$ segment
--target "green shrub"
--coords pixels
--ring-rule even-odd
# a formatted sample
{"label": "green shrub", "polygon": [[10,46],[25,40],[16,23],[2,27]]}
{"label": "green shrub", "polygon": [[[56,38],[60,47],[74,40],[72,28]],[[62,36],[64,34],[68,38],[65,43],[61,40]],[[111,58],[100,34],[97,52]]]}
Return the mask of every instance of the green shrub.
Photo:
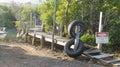
{"label": "green shrub", "polygon": [[109,33],[109,43],[108,43],[104,45],[105,49],[105,51],[113,51],[111,52],[115,51],[119,51],[120,49],[120,34],[119,36],[120,32],[120,23],[118,24],[114,24],[111,28],[110,26]]}
{"label": "green shrub", "polygon": [[109,46],[113,46],[112,45],[116,46],[120,46],[119,43],[120,45],[120,25],[116,25],[112,27],[111,28],[109,32],[110,36],[110,41]]}
{"label": "green shrub", "polygon": [[84,43],[86,43],[90,45],[95,46],[96,44],[95,39],[95,35],[85,34],[80,38]]}

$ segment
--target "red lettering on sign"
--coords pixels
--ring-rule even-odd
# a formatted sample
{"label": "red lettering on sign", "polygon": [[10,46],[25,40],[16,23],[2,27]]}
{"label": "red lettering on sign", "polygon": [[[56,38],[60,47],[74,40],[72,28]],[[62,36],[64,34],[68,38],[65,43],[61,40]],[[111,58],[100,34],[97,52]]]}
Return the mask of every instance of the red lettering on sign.
{"label": "red lettering on sign", "polygon": [[109,35],[106,33],[97,33],[96,36],[101,37],[105,37]]}

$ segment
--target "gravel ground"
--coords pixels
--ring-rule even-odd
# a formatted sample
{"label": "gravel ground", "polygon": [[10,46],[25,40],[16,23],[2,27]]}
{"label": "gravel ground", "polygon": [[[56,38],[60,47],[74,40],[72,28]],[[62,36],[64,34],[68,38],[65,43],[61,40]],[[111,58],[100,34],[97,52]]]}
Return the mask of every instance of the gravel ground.
{"label": "gravel ground", "polygon": [[34,46],[31,45],[26,43],[22,43],[8,42],[0,42],[0,67],[104,67],[96,64],[90,63],[87,61],[86,61],[85,57],[84,59],[82,58],[78,60],[79,59],[74,59],[67,56],[67,54],[66,56],[64,52],[60,51],[51,51],[50,49],[46,48],[40,48],[39,46],[39,49]]}

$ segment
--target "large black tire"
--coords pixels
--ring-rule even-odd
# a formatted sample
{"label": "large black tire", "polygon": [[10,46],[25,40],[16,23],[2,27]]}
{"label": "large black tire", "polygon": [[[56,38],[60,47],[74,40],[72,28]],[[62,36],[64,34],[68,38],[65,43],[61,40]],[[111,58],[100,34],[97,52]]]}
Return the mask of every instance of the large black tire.
{"label": "large black tire", "polygon": [[68,41],[65,46],[64,49],[67,55],[73,58],[75,58],[79,56],[83,53],[84,49],[84,46],[81,40],[79,40],[79,45],[77,49],[78,50],[74,50],[74,49],[70,47],[73,45],[74,45],[74,39],[72,39]]}
{"label": "large black tire", "polygon": [[76,36],[76,32],[77,33],[75,30],[76,25],[77,26],[80,26],[80,30],[79,33],[80,31],[80,36],[82,36],[85,31],[85,24],[83,22],[76,20],[75,20],[71,22],[68,27],[68,35],[73,38],[77,37]]}

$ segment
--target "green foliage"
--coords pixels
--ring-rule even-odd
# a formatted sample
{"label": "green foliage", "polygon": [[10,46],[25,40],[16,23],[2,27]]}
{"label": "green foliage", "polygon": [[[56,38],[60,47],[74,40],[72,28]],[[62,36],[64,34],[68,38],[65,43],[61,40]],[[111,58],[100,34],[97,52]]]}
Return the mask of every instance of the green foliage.
{"label": "green foliage", "polygon": [[40,17],[39,17],[42,21],[45,27],[45,31],[48,31],[52,29],[53,17],[54,12],[53,3],[52,1],[48,0],[48,1],[41,5],[40,6],[38,9],[38,10]]}
{"label": "green foliage", "polygon": [[120,47],[119,43],[120,45],[120,34],[119,36],[120,32],[120,25],[116,25],[112,27],[109,32],[110,32],[110,42],[112,46],[119,46]]}
{"label": "green foliage", "polygon": [[20,21],[16,21],[15,23],[15,27],[20,27],[22,25]]}
{"label": "green foliage", "polygon": [[22,7],[24,8],[23,9],[21,13],[22,17],[22,20],[26,20],[29,21],[30,19],[30,14],[32,13],[32,9],[30,5],[26,5]]}
{"label": "green foliage", "polygon": [[[68,25],[71,21],[76,20],[81,20],[85,22],[86,26],[86,27],[88,30],[88,32],[94,34],[97,30],[98,23],[99,19],[99,12],[102,11],[103,11],[103,28],[106,30],[111,27],[109,27],[109,26],[114,23],[117,18],[115,17],[119,16],[119,10],[120,12],[119,5],[120,7],[118,0],[111,1],[109,0],[81,0],[77,1],[75,0],[71,0],[69,1],[68,10],[68,14],[67,16],[66,9],[68,1],[69,0],[57,0],[57,7],[56,20],[56,24],[59,25],[61,21],[63,23],[64,27],[64,28],[68,27],[65,25]],[[45,25],[47,29],[51,29],[53,21],[54,7],[54,1],[52,0],[47,0],[47,1],[40,5],[38,10],[40,17],[40,18],[43,22]],[[66,32],[66,29],[64,29],[64,32],[62,33]]]}
{"label": "green foliage", "polygon": [[0,6],[0,26],[4,26],[9,28],[14,27],[14,22],[12,21],[15,21],[15,16],[14,15],[9,8],[10,7],[4,6]]}
{"label": "green foliage", "polygon": [[106,44],[106,48],[111,51],[118,51],[120,48],[120,44],[119,46],[120,42],[120,34],[119,36],[120,32],[120,26],[119,22],[115,22],[118,24],[115,24],[110,28],[109,33],[109,43]]}
{"label": "green foliage", "polygon": [[95,46],[96,44],[95,39],[95,35],[85,34],[80,38],[84,43],[86,43],[90,45]]}

